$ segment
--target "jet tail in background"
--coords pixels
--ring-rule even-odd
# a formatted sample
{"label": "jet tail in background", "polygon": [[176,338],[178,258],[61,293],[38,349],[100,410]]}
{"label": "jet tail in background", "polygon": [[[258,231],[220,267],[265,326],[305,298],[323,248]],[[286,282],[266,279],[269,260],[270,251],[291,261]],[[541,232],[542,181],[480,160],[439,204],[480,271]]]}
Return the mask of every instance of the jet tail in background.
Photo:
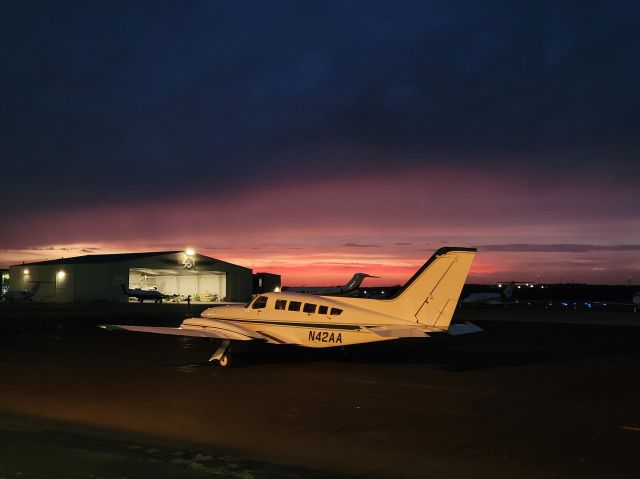
{"label": "jet tail in background", "polygon": [[369,277],[374,278],[378,278],[377,276],[373,276],[365,273],[355,273],[350,281],[342,287],[347,291],[350,291],[359,288],[365,278]]}

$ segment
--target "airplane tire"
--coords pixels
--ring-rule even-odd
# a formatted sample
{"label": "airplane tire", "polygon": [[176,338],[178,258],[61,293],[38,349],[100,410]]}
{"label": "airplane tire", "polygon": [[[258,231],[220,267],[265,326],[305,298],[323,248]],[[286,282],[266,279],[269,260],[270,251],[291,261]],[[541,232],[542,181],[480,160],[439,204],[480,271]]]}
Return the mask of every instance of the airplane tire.
{"label": "airplane tire", "polygon": [[231,365],[231,359],[230,354],[226,353],[222,355],[218,361],[218,365],[223,368],[229,368]]}

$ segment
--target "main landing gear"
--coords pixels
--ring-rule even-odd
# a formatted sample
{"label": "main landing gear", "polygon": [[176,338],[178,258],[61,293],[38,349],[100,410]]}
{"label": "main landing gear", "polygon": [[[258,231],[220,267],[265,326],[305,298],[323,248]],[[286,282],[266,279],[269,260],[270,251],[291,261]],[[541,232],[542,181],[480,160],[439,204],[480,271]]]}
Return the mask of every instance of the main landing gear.
{"label": "main landing gear", "polygon": [[216,363],[220,367],[227,368],[231,366],[230,344],[230,340],[223,340],[218,348],[214,354],[209,358],[209,362]]}

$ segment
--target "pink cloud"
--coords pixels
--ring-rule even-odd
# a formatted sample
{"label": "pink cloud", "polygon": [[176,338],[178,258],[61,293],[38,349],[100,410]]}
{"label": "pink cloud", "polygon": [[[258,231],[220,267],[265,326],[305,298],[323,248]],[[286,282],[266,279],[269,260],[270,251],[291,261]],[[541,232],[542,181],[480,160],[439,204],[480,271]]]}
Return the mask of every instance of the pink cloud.
{"label": "pink cloud", "polygon": [[[506,172],[484,172],[465,169],[435,170],[422,169],[387,175],[379,174],[306,183],[287,179],[220,194],[212,187],[211,191],[172,191],[142,203],[115,202],[107,207],[93,208],[80,202],[74,210],[38,211],[10,222],[4,241],[8,246],[0,255],[3,265],[39,257],[72,256],[62,248],[72,245],[79,251],[86,245],[102,248],[106,252],[161,250],[194,246],[201,252],[256,269],[282,273],[287,284],[338,284],[359,270],[384,277],[368,284],[392,284],[404,282],[440,245],[472,246],[509,243],[573,243],[622,244],[640,236],[635,192],[615,187],[605,178],[574,177],[553,183],[542,177],[512,177]],[[618,277],[607,271],[606,261],[621,258],[609,252],[599,253],[600,265],[587,267],[575,261],[573,253],[479,252],[470,278],[501,281],[520,273],[530,277],[540,274],[548,280],[608,280]],[[633,275],[639,267],[637,250],[624,255]],[[32,249],[52,245],[60,247],[54,253]]]}

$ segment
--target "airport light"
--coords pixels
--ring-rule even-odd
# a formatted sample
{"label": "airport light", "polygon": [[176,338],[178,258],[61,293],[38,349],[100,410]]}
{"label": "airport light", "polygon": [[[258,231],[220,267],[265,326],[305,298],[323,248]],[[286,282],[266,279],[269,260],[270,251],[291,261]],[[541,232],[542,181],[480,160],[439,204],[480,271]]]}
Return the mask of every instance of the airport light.
{"label": "airport light", "polygon": [[29,275],[30,273],[29,269],[24,269],[23,272],[24,275]]}
{"label": "airport light", "polygon": [[279,293],[281,291],[280,287],[275,287],[274,292]]}
{"label": "airport light", "polygon": [[185,251],[185,253],[187,256],[191,256],[195,255],[195,250],[191,248],[187,248]]}
{"label": "airport light", "polygon": [[57,279],[61,281],[65,279],[66,275],[65,271],[61,270],[57,272]]}

